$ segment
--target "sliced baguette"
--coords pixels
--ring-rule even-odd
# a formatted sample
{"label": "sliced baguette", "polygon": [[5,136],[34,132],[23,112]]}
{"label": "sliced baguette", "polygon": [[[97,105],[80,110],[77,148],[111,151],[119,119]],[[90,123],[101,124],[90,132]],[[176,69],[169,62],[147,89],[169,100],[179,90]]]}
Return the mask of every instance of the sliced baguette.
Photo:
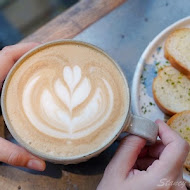
{"label": "sliced baguette", "polygon": [[187,77],[171,66],[166,66],[168,67],[164,67],[164,69],[159,71],[157,77],[154,79],[152,87],[153,92],[153,96],[159,108],[165,113],[169,115],[174,115],[172,114],[178,113],[185,110],[190,110],[190,81]]}
{"label": "sliced baguette", "polygon": [[172,65],[174,67],[181,72],[190,78],[190,28],[182,28],[184,29],[179,29],[170,34],[165,43],[164,52],[166,59],[168,59]]}
{"label": "sliced baguette", "polygon": [[[167,124],[174,130],[179,133],[181,137],[185,139],[189,144],[190,146],[190,111],[184,111],[182,112],[181,112],[177,114],[176,114],[168,120]],[[184,164],[184,166],[189,169],[190,169],[190,153],[189,153],[187,158]]]}

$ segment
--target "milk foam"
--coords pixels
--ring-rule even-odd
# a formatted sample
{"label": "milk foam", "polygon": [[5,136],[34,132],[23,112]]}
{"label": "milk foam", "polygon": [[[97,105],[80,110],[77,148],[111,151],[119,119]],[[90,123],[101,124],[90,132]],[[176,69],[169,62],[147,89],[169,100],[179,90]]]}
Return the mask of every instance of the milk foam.
{"label": "milk foam", "polygon": [[[76,65],[72,68],[66,65],[63,70],[63,77],[65,84],[58,78],[55,82],[54,86],[55,94],[51,92],[51,88],[45,88],[42,93],[40,97],[40,103],[38,106],[38,111],[37,113],[33,107],[33,98],[35,93],[35,86],[40,85],[40,76],[33,77],[24,87],[22,104],[27,117],[33,125],[35,127],[41,132],[47,135],[57,138],[67,138],[74,139],[81,138],[88,135],[93,132],[105,122],[108,118],[113,108],[114,97],[112,89],[108,82],[102,77],[102,82],[105,85],[106,89],[101,89],[101,87],[97,87],[88,103],[84,106],[79,114],[75,116],[73,114],[73,109],[80,105],[86,101],[91,91],[91,85],[90,80],[86,77],[82,77],[82,72],[80,67]],[[66,110],[62,107],[55,101],[58,97],[66,107]],[[106,90],[109,97],[104,96]],[[40,116],[39,113],[46,113]],[[42,122],[46,120],[46,123]]]}
{"label": "milk foam", "polygon": [[71,113],[72,111],[72,109],[83,102],[88,96],[91,90],[91,85],[89,80],[85,77],[81,82],[79,86],[79,87],[76,88],[76,87],[81,79],[81,70],[79,66],[74,66],[73,71],[70,67],[66,66],[63,71],[63,77],[66,83],[68,88],[67,88],[61,83],[60,79],[57,80],[54,86],[55,91],[58,97],[63,101],[66,106],[67,104],[67,106]]}
{"label": "milk foam", "polygon": [[85,45],[67,42],[57,44],[51,44],[45,47],[41,48],[37,51],[28,55],[20,61],[12,75],[10,75],[8,89],[7,87],[5,98],[7,115],[11,124],[12,130],[19,138],[15,137],[19,143],[22,138],[23,146],[27,145],[38,152],[55,157],[64,158],[68,158],[83,155],[88,155],[106,145],[117,135],[124,123],[126,118],[129,106],[129,91],[122,74],[112,60],[100,51]]}

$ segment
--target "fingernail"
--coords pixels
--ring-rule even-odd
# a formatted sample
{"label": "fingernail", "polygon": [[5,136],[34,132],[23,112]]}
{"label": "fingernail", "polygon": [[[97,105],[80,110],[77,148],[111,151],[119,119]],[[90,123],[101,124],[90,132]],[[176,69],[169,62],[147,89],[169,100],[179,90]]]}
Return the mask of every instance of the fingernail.
{"label": "fingernail", "polygon": [[45,166],[44,162],[37,160],[29,160],[27,164],[27,167],[30,169],[41,171],[44,171],[45,170]]}

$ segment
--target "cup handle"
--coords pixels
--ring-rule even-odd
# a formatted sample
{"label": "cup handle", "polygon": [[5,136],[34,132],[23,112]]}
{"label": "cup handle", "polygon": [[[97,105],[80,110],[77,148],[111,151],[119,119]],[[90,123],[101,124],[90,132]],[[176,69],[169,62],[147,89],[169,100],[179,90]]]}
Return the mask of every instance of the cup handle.
{"label": "cup handle", "polygon": [[134,115],[130,113],[128,121],[126,124],[125,128],[124,128],[123,132],[125,132],[139,136],[147,140],[147,144],[154,144],[156,142],[158,133],[158,125],[152,121],[148,119],[138,116]]}

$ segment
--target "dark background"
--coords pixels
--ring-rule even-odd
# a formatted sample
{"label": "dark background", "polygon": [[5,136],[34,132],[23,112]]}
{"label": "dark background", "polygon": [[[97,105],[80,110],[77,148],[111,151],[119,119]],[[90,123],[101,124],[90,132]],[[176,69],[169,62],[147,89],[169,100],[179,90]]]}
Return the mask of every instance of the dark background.
{"label": "dark background", "polygon": [[80,0],[23,0],[0,0],[0,49],[1,49],[5,46],[17,43],[19,41],[23,38],[31,33],[59,14],[67,9],[71,6],[79,1]]}

